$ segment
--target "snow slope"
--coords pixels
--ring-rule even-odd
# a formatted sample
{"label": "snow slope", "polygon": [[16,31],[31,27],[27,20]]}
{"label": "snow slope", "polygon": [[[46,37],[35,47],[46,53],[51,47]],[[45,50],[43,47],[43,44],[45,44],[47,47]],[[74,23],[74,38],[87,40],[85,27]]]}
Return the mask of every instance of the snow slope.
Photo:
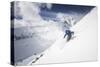
{"label": "snow slope", "polygon": [[35,64],[39,64],[54,63],[58,63],[69,62],[73,62],[88,61],[96,61],[97,59],[97,8],[95,7],[94,9],[81,20],[77,23],[79,24],[77,24],[71,29],[75,30],[76,34],[76,38],[75,38],[72,40],[68,42],[66,42],[66,39],[61,38],[63,34],[61,34],[61,37],[54,43],[52,47],[51,47],[45,52],[44,56],[39,59]]}

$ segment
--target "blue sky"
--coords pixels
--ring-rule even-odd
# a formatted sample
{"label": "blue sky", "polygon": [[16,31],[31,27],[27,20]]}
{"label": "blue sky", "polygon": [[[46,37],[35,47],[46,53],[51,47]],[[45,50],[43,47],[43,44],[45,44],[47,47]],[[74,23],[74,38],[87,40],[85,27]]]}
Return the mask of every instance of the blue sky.
{"label": "blue sky", "polygon": [[[35,3],[33,2],[33,4],[41,4],[41,6],[39,6],[40,12],[39,12],[40,15],[44,20],[53,20],[53,21],[59,21],[59,19],[57,19],[57,15],[59,13],[69,14],[69,15],[72,15],[74,19],[76,19],[77,21],[80,20],[85,15],[89,12],[89,13],[92,8],[94,8],[94,6],[70,5],[69,4],[54,4],[54,3],[53,4],[50,3],[51,4],[51,6],[49,10],[46,6],[47,3]],[[15,8],[11,7],[12,9],[11,9],[11,12],[12,14],[11,14],[11,21],[12,19],[16,18],[16,19],[22,19],[22,16],[21,15],[14,16],[14,12],[15,10],[13,10]],[[11,6],[14,6],[14,3],[12,2]],[[77,15],[78,17],[76,17],[76,15]],[[75,16],[74,14],[76,14]],[[79,18],[78,20],[77,18]],[[17,12],[19,11],[20,9]],[[75,13],[73,14],[73,13]],[[17,4],[18,5],[18,4]],[[45,6],[44,5],[45,5]],[[44,6],[44,7],[43,6]],[[81,17],[81,18],[80,17]]]}
{"label": "blue sky", "polygon": [[94,9],[94,6],[86,6],[78,5],[74,5],[60,4],[52,4],[52,5],[51,9],[49,9],[46,7],[41,7],[41,11],[40,14],[44,20],[46,20],[51,19],[49,20],[53,19],[54,20],[53,18],[56,18],[57,14],[57,13],[61,13],[68,14],[70,15],[74,13],[78,15],[79,13],[79,15],[83,15],[83,16],[87,14],[93,7]]}

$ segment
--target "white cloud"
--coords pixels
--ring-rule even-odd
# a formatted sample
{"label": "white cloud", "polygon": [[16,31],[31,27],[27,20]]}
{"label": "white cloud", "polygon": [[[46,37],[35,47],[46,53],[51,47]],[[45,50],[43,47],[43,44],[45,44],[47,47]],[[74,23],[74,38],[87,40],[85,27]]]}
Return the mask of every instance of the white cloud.
{"label": "white cloud", "polygon": [[[40,10],[40,4],[36,3],[32,4],[34,3],[29,2],[25,2],[21,1],[23,2],[15,2],[15,16],[20,14],[23,18],[24,19],[20,20],[14,21],[15,28],[16,27],[20,27],[22,23],[22,27],[24,25],[29,25],[30,24],[31,25],[36,23],[34,22],[38,23],[37,22],[43,21],[43,20],[39,14]],[[19,22],[22,21],[24,22]],[[16,26],[16,25],[17,25],[18,26]]]}
{"label": "white cloud", "polygon": [[52,4],[48,3],[47,2],[46,6],[49,10],[50,9],[52,8]]}
{"label": "white cloud", "polygon": [[[38,35],[43,38],[48,39],[48,35],[49,36],[49,40],[53,40],[57,39],[58,36],[56,35],[60,33],[58,32],[62,30],[59,30],[59,26],[57,26],[57,23],[59,22],[54,23],[56,22],[52,20],[47,21],[43,20],[41,16],[39,15],[40,11],[40,6],[41,8],[42,4],[29,2],[18,2],[18,4],[15,4],[17,5],[15,6],[20,8],[20,12],[19,10],[20,14],[23,16],[23,19],[21,20],[14,19],[14,27],[16,28],[26,26],[41,26],[33,30],[36,32],[40,32],[44,33],[45,31],[45,34],[40,35],[42,34]],[[52,5],[53,4],[46,4],[45,6],[49,9],[51,9]],[[17,8],[14,10],[18,10]],[[54,36],[56,37],[51,37]]]}

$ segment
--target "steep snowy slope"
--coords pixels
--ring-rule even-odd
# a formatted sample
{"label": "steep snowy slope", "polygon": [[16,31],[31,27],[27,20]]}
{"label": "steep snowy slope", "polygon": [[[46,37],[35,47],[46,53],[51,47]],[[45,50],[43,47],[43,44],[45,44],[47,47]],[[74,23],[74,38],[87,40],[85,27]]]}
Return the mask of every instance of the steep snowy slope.
{"label": "steep snowy slope", "polygon": [[76,38],[75,38],[68,42],[65,41],[67,40],[62,38],[63,34],[62,33],[58,40],[54,43],[52,47],[51,47],[45,52],[44,56],[39,59],[36,63],[36,64],[40,64],[53,63],[69,62],[77,61],[75,62],[84,61],[96,61],[97,57],[97,8],[95,8],[81,20],[77,23],[79,24],[77,24],[71,29],[75,30],[76,34]]}

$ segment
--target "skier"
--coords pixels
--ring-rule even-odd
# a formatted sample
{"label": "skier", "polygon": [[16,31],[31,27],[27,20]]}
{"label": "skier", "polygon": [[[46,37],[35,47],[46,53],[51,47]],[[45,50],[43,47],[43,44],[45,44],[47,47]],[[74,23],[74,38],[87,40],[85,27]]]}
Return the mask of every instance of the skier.
{"label": "skier", "polygon": [[75,33],[73,31],[67,30],[65,32],[64,39],[68,34],[67,41],[68,41],[73,37],[71,36]]}

